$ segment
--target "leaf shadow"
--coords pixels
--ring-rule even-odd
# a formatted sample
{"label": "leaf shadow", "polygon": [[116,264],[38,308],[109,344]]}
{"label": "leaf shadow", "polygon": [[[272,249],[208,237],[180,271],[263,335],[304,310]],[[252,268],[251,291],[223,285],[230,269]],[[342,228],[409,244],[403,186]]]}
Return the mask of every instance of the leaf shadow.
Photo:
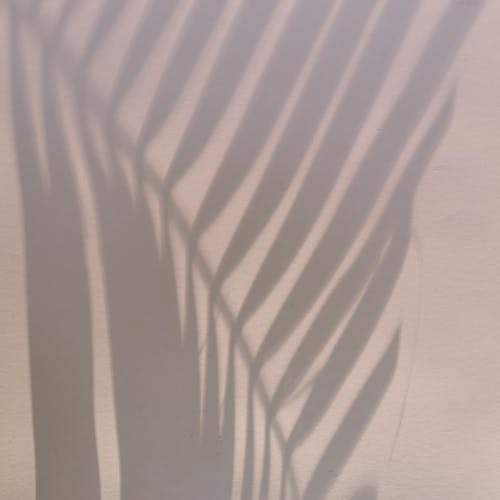
{"label": "leaf shadow", "polygon": [[[450,65],[482,5],[451,2],[431,34],[401,93],[393,100],[380,133],[371,141],[337,208],[277,309],[260,345],[245,361],[249,385],[242,390],[237,384],[237,362],[245,344],[245,327],[266,302],[294,261],[330,197],[390,71],[420,3],[389,0],[383,4],[331,118],[326,116],[379,1],[342,1],[262,175],[215,268],[205,272],[206,318],[198,308],[195,281],[205,257],[198,241],[232,206],[299,80],[334,1],[296,1],[268,60],[195,216],[182,237],[186,255],[185,296],[182,302],[171,231],[182,214],[171,193],[186,178],[229,106],[279,5],[276,1],[241,2],[164,178],[154,187],[161,207],[161,245],[158,249],[154,218],[148,204],[147,149],[168,119],[229,2],[194,1],[169,60],[165,61],[137,140],[124,152],[117,114],[145,72],[147,56],[160,44],[160,39],[179,2],[149,1],[125,51],[108,103],[96,112],[91,105],[88,73],[129,2],[114,0],[102,3],[75,71],[67,75],[72,91],[72,110],[63,109],[54,78],[68,18],[77,15],[82,2],[64,1],[58,22],[41,42],[42,78],[39,84],[46,158],[38,151],[21,47],[20,24],[38,23],[35,3],[26,13],[10,1],[12,117],[25,229],[27,300],[34,431],[37,499],[101,498],[93,402],[92,315],[80,193],[73,171],[75,161],[60,116],[70,110],[96,209],[111,355],[122,499],[236,499],[235,471],[238,459],[242,464],[239,498],[267,500],[279,489],[282,498],[310,500],[331,497],[331,490],[384,397],[396,372],[401,331],[396,333],[331,436],[306,482],[298,483],[292,459],[333,407],[339,391],[358,363],[391,298],[409,248],[414,193],[450,123],[454,93],[450,94],[419,142],[355,259],[327,294],[271,392],[261,375],[338,273],[342,262],[351,252],[408,143],[428,111]],[[230,334],[218,327],[217,314],[228,309],[225,287],[285,199],[323,118],[330,121],[282,224],[273,231],[270,249],[255,271],[238,312],[224,317]],[[315,374],[295,422],[284,433],[278,416],[335,334],[339,338]],[[123,162],[133,163],[138,189],[134,198],[123,174]],[[236,457],[237,423],[244,416],[244,456]],[[45,161],[49,168],[49,188],[44,187],[39,169]],[[360,489],[353,498],[376,498],[375,488]],[[263,443],[257,429],[260,410],[264,415]],[[236,412],[237,397],[245,399],[246,413]],[[201,364],[202,335],[205,339],[205,365]],[[221,344],[228,344],[226,359],[221,359]],[[105,151],[100,150],[96,134],[104,138]],[[277,444],[279,458],[272,453],[271,444]]]}

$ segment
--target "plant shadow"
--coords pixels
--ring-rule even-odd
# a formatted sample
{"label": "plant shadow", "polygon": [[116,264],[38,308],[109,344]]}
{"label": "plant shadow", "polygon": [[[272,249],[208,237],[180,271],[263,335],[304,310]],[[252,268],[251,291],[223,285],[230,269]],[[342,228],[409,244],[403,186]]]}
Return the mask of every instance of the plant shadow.
{"label": "plant shadow", "polygon": [[[102,1],[83,51],[77,59],[64,43],[84,1],[65,0],[56,23],[47,27],[35,6],[24,8],[12,0],[6,3],[10,14],[10,71],[13,132],[24,220],[26,276],[37,500],[96,499],[101,498],[93,390],[92,311],[81,193],[74,171],[83,162],[95,208],[110,347],[122,500],[270,498],[310,500],[332,498],[332,489],[386,394],[397,369],[401,324],[393,331],[383,353],[320,451],[309,478],[299,478],[293,460],[334,406],[339,392],[357,365],[392,296],[410,245],[413,203],[418,185],[447,131],[453,111],[454,89],[432,109],[442,82],[483,3],[450,2],[428,38],[405,84],[388,108],[380,133],[371,139],[354,174],[320,237],[314,239],[312,228],[325,209],[393,65],[421,1],[346,0],[337,3],[330,0],[298,0],[290,8],[239,121],[191,220],[186,218],[172,193],[186,181],[230,106],[263,39],[274,29],[282,3],[272,0],[243,1],[236,10],[163,179],[155,177],[145,151],[157,140],[204,56],[204,48],[217,33],[232,2],[193,0],[152,95],[138,137],[131,140],[120,126],[118,115],[148,69],[146,62],[182,5],[176,0],[151,0],[131,32],[107,101],[96,99],[89,72],[132,2],[127,0]],[[199,243],[228,211],[248,179],[279,120],[284,124],[268,162],[214,267]],[[289,195],[311,145],[319,137],[318,146],[281,223],[273,230],[268,251],[246,284],[247,291],[237,311],[227,301],[227,286]],[[250,349],[245,330],[291,268],[305,241],[313,249],[297,273],[256,349]],[[34,107],[29,93],[21,31],[29,28],[40,43],[41,77],[36,83],[43,121],[42,148],[33,123]],[[263,374],[320,297],[322,301],[271,391]],[[314,375],[296,419],[284,430],[278,417],[313,368]],[[181,235],[187,267],[180,280],[171,228]],[[81,155],[75,159],[62,116],[70,115]],[[395,171],[398,177],[375,222],[369,220]],[[60,96],[56,74],[61,70],[71,94],[70,110]],[[160,207],[160,244],[148,196],[152,189]],[[351,499],[377,499],[374,486],[359,489]],[[402,168],[402,157],[416,131],[425,128]],[[247,385],[237,386],[237,362],[245,364]],[[123,171],[126,161],[134,166],[134,194]],[[202,280],[206,306],[199,310],[196,281]],[[243,441],[242,457],[236,455],[236,441]],[[355,245],[364,229],[367,235],[358,249]],[[48,166],[48,183],[42,178],[43,165]],[[327,110],[336,98],[338,102],[330,117]],[[323,350],[329,349],[325,360],[317,366]],[[345,270],[340,265],[355,253]],[[245,412],[236,411],[243,399]],[[370,25],[369,44],[363,44]]]}

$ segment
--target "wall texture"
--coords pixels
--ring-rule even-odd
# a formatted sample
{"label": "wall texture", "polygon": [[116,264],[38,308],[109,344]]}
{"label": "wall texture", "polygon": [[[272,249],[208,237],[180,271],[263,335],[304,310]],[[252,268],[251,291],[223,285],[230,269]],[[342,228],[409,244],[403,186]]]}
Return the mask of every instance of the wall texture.
{"label": "wall texture", "polygon": [[2,0],[0,8],[0,498],[16,500],[350,499],[485,500],[500,498],[500,338],[500,216],[500,3],[494,0],[50,0]]}

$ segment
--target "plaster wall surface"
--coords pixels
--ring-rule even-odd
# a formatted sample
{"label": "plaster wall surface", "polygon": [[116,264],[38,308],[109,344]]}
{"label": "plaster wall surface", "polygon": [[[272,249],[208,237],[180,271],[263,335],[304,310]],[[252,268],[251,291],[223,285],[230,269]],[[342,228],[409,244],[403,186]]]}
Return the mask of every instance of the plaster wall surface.
{"label": "plaster wall surface", "polygon": [[211,499],[492,500],[500,498],[500,167],[500,2],[493,0],[93,0],[1,1],[0,17],[0,499],[101,500]]}

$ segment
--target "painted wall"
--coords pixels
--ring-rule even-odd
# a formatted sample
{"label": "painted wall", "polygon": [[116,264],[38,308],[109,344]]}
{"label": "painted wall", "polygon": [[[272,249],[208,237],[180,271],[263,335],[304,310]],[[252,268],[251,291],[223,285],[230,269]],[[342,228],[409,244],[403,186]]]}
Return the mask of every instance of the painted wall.
{"label": "painted wall", "polygon": [[50,2],[3,0],[0,10],[0,143],[1,147],[0,246],[0,498],[21,500],[292,499],[500,499],[499,299],[500,191],[500,4],[494,0],[150,0],[54,0]]}

